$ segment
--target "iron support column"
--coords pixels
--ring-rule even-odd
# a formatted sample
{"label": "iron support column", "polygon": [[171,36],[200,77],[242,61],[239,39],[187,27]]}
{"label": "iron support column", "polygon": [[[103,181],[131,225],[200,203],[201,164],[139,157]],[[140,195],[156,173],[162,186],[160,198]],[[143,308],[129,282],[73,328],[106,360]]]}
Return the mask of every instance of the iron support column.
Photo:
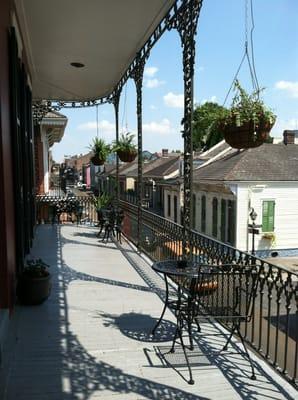
{"label": "iron support column", "polygon": [[143,150],[142,143],[142,92],[143,76],[145,64],[147,57],[150,55],[146,53],[142,55],[138,54],[136,61],[136,65],[134,69],[131,74],[131,76],[134,80],[136,86],[137,100],[137,129],[138,151],[138,165],[137,198],[138,215],[137,234],[137,244],[140,248],[141,240],[142,211],[143,187],[143,165],[142,154]]}
{"label": "iron support column", "polygon": [[[116,142],[118,146],[119,136],[119,106],[120,98],[122,87],[118,87],[114,92],[112,102],[114,106],[115,116],[116,139]],[[116,152],[116,186],[115,190],[116,198],[116,203],[117,207],[119,206],[120,194],[119,170],[119,158]]]}
{"label": "iron support column", "polygon": [[182,222],[184,230],[182,246],[183,254],[183,258],[191,258],[192,254],[191,247],[191,234],[193,213],[192,212],[192,182],[193,160],[192,124],[193,116],[193,84],[195,57],[195,37],[198,19],[203,0],[185,0],[184,4],[178,12],[174,19],[170,23],[170,27],[176,28],[180,36],[183,53],[184,97],[184,115],[182,121],[183,127],[182,136],[184,140],[184,187],[183,192],[184,196],[183,213],[183,220]]}

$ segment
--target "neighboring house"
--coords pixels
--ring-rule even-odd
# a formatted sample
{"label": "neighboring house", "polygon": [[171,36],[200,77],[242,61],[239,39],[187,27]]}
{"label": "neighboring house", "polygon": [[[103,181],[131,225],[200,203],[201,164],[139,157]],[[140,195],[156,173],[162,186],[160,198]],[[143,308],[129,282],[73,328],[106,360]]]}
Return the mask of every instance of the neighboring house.
{"label": "neighboring house", "polygon": [[40,194],[45,194],[49,193],[50,187],[50,176],[51,172],[50,153],[50,149],[54,143],[60,142],[64,134],[65,129],[68,120],[67,117],[55,111],[51,111],[46,114],[39,124],[34,126],[35,163],[35,174],[37,193]]}
{"label": "neighboring house", "polygon": [[[168,179],[165,181],[158,184],[163,187],[163,215],[174,222],[181,224],[182,222],[181,215],[182,217],[183,195],[183,154],[180,158],[179,174],[173,179]],[[203,152],[194,153],[193,162],[193,168],[195,169],[200,166],[218,158],[224,155],[231,148],[224,140],[217,144],[207,151]],[[197,216],[196,203],[194,200],[193,215],[193,221],[196,221]],[[195,194],[194,199],[195,201]]]}
{"label": "neighboring house", "polygon": [[[99,192],[108,192],[110,193],[114,191],[115,187],[116,170],[116,166],[105,163],[104,167],[96,174],[98,181],[98,186]],[[120,194],[124,194],[125,192],[130,191],[135,192],[135,180],[129,177],[129,171],[136,168],[137,163],[137,159],[130,163],[124,163],[119,165],[119,176]]]}
{"label": "neighboring house", "polygon": [[[162,183],[179,175],[179,171],[180,155],[175,153],[169,153],[165,148],[161,156],[156,158],[156,155],[151,155],[149,160],[145,160],[143,166],[143,187],[144,203],[148,207],[162,213],[164,197]],[[137,158],[132,162],[119,165],[119,176],[120,194],[126,196],[129,201],[136,200],[136,196],[138,172],[138,163]],[[97,173],[97,175],[99,182],[99,191],[112,191],[116,174],[116,166],[110,166],[105,164],[104,170]],[[146,152],[148,154],[152,153]]]}
{"label": "neighboring house", "polygon": [[[144,162],[143,171],[143,191],[144,199],[149,208],[153,209],[157,212],[163,214],[164,200],[164,188],[163,184],[169,179],[175,178],[179,176],[180,160],[180,154],[174,153],[168,153],[168,149],[163,149],[162,156],[155,159],[155,160]],[[127,171],[127,177],[131,178],[135,180],[135,188],[137,184],[138,173],[136,164],[134,169]]]}
{"label": "neighboring house", "polygon": [[183,204],[182,181],[180,178],[170,179],[158,185],[163,188],[163,214],[165,218],[169,219],[178,224],[182,224],[181,215],[181,208]]}
{"label": "neighboring house", "polygon": [[249,231],[248,226],[252,221],[249,215],[253,207],[257,214],[256,224],[261,226],[259,235],[255,235],[255,249],[260,256],[269,256],[273,251],[281,255],[298,254],[298,146],[294,144],[265,144],[257,148],[239,151],[231,149],[223,156],[216,160],[200,167],[194,171],[193,182],[195,229],[224,242],[230,243],[241,250],[250,251],[252,247],[252,235]]}

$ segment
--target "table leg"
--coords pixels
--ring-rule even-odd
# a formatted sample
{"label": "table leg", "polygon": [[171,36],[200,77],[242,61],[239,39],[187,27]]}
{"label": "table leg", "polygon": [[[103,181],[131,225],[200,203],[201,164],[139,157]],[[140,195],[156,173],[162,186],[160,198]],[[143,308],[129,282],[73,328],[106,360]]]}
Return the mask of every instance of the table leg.
{"label": "table leg", "polygon": [[165,313],[166,309],[168,305],[169,290],[168,289],[168,283],[166,274],[164,274],[165,283],[166,287],[166,296],[164,306],[160,317],[158,321],[154,327],[151,332],[152,335],[154,335],[157,328],[161,322]]}

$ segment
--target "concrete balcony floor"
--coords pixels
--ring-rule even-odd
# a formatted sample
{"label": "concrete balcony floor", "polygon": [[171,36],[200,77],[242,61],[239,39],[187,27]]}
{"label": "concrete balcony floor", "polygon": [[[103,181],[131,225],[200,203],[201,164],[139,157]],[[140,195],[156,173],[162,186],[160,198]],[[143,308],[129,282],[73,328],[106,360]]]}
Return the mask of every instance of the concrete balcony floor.
{"label": "concrete balcony floor", "polygon": [[225,341],[218,326],[208,323],[203,324],[201,336],[196,336],[197,344],[191,359],[195,384],[190,386],[182,377],[189,378],[184,358],[179,348],[174,355],[166,356],[176,370],[169,366],[160,354],[169,348],[175,327],[174,318],[170,311],[166,312],[165,319],[154,337],[150,336],[150,331],[160,314],[164,292],[164,280],[152,270],[146,259],[137,254],[130,244],[124,241],[121,247],[113,242],[103,243],[95,236],[96,228],[68,225],[56,226],[42,225],[37,228],[32,256],[41,258],[51,266],[50,270],[53,278],[53,286],[50,298],[42,305],[30,307],[18,306],[11,321],[9,337],[4,352],[4,358],[0,374],[0,398],[4,400],[17,400],[130,399],[182,400],[187,399],[215,400],[222,399],[294,399],[298,393],[263,361],[253,356],[256,365],[257,381],[249,380],[250,369],[246,360],[234,351],[216,354]]}

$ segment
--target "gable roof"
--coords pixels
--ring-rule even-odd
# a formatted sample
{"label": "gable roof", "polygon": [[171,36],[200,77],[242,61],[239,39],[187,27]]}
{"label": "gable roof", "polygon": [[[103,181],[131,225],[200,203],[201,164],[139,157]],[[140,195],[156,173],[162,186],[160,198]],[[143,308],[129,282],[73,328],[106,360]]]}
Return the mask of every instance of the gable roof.
{"label": "gable roof", "polygon": [[252,149],[239,150],[232,149],[227,152],[224,156],[207,165],[203,165],[194,171],[193,176],[194,182],[205,180],[214,181],[294,181],[298,180],[298,145],[270,144],[263,144],[262,146]]}
{"label": "gable roof", "polygon": [[162,178],[171,174],[175,172],[175,171],[179,172],[179,156],[172,156],[168,158],[161,158],[156,160],[152,162],[149,168],[145,171],[144,172],[143,176],[145,177],[156,178]]}

